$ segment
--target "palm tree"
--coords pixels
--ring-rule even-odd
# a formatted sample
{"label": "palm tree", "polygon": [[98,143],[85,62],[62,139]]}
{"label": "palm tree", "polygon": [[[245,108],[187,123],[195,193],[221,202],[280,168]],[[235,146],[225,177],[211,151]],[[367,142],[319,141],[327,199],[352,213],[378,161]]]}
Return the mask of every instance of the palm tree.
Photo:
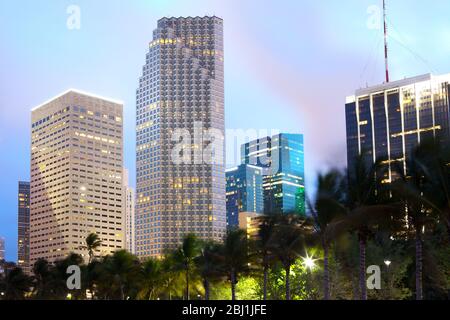
{"label": "palm tree", "polygon": [[209,300],[210,296],[210,285],[212,280],[216,279],[219,275],[219,271],[217,258],[217,254],[219,247],[217,243],[209,241],[204,243],[200,251],[200,255],[195,258],[195,262],[196,268],[202,279],[203,284],[205,293],[205,300]]}
{"label": "palm tree", "polygon": [[346,231],[354,232],[357,234],[359,247],[359,285],[361,300],[367,300],[366,275],[366,250],[367,242],[373,234],[373,228],[388,227],[392,227],[398,216],[401,211],[394,204],[384,204],[387,202],[391,202],[387,188],[380,181],[384,175],[383,168],[380,161],[367,167],[367,159],[364,153],[355,158],[355,166],[348,169],[346,197],[345,203],[347,210],[345,216],[337,218],[329,224],[326,232],[326,236],[332,238]]}
{"label": "palm tree", "polygon": [[101,273],[102,271],[102,276],[101,281],[103,286],[106,286],[105,290],[106,297],[111,298],[116,298],[118,297],[124,301],[127,297],[127,293],[132,292],[133,287],[137,285],[136,281],[139,274],[139,261],[130,253],[125,250],[120,250],[115,252],[114,252],[112,256],[107,256],[103,259]]}
{"label": "palm tree", "polygon": [[6,274],[0,275],[0,292],[2,292],[2,296],[0,298],[6,300],[20,300],[24,299],[26,294],[29,292],[32,285],[32,281],[30,277],[23,273],[22,269],[17,267],[10,270],[6,268],[5,273]]}
{"label": "palm tree", "polygon": [[142,280],[140,292],[139,294],[143,297],[148,300],[155,299],[157,298],[158,291],[161,286],[162,281],[163,269],[163,265],[161,260],[151,258],[146,260],[141,267],[141,272]]}
{"label": "palm tree", "polygon": [[185,292],[185,299],[189,301],[190,293],[190,281],[189,283],[190,277],[190,273],[194,266],[194,259],[198,256],[199,252],[199,242],[197,238],[194,234],[189,234],[184,238],[180,247],[175,251],[174,256],[175,262],[179,267],[179,268],[185,272],[185,279],[186,283]]}
{"label": "palm tree", "polygon": [[230,280],[232,300],[236,300],[236,286],[239,276],[242,274],[248,273],[250,269],[249,267],[248,246],[247,235],[245,231],[240,229],[233,229],[228,232],[224,240],[224,243],[219,246],[217,257],[223,270]]}
{"label": "palm tree", "polygon": [[272,251],[285,270],[285,296],[286,300],[291,300],[290,289],[290,276],[291,268],[297,259],[301,251],[304,251],[307,233],[311,233],[310,222],[306,219],[304,219],[294,214],[286,214],[282,215],[277,215],[276,220],[274,235],[270,245]]}
{"label": "palm tree", "polygon": [[89,257],[89,263],[91,263],[93,259],[95,250],[99,248],[101,246],[102,242],[98,235],[94,233],[90,233],[86,238],[85,243],[86,241],[86,247],[88,251]]}
{"label": "palm tree", "polygon": [[34,294],[37,299],[47,299],[51,297],[52,293],[52,278],[51,267],[46,259],[38,259],[33,266],[34,282]]}
{"label": "palm tree", "polygon": [[[406,175],[404,170],[398,170],[399,179],[392,186],[393,191],[403,200],[407,215],[407,223],[414,230],[415,244],[415,272],[416,294],[416,300],[423,300],[423,234],[426,226],[432,225],[434,221],[430,214],[437,206],[430,199],[436,200],[439,197],[446,197],[442,189],[438,188],[434,188],[439,181],[435,181],[431,172],[438,169],[439,164],[433,161],[437,151],[429,142],[425,142],[414,149],[406,166]],[[444,182],[441,179],[442,187]]]}
{"label": "palm tree", "polygon": [[271,247],[274,235],[276,220],[274,215],[267,215],[259,218],[259,223],[258,236],[255,242],[256,247],[255,249],[256,253],[260,260],[261,265],[263,270],[263,300],[267,300],[267,296],[268,276],[270,268],[274,259]]}
{"label": "palm tree", "polygon": [[324,275],[323,279],[324,295],[324,300],[330,300],[330,287],[329,264],[329,253],[331,238],[329,237],[330,233],[327,232],[329,225],[338,217],[344,215],[346,211],[343,205],[345,195],[343,191],[345,186],[344,179],[341,173],[335,169],[323,175],[319,174],[317,181],[318,181],[318,186],[316,199],[314,204],[307,202],[313,217],[315,232],[318,237],[318,241],[322,247],[324,254]]}

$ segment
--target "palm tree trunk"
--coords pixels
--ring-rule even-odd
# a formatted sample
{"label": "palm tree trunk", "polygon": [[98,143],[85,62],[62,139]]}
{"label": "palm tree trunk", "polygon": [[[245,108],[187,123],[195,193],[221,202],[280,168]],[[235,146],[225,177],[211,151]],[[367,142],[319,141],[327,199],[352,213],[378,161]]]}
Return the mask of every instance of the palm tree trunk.
{"label": "palm tree trunk", "polygon": [[290,266],[289,266],[285,268],[285,272],[286,280],[285,278],[286,290],[286,300],[290,300],[291,296],[290,298]]}
{"label": "palm tree trunk", "polygon": [[234,270],[233,269],[230,276],[231,284],[232,301],[236,300],[236,275]]}
{"label": "palm tree trunk", "polygon": [[415,274],[416,282],[416,300],[423,300],[423,290],[422,286],[423,270],[423,246],[421,232],[421,228],[420,226],[416,228],[416,236],[415,243],[416,249],[415,247],[416,253],[416,270]]}
{"label": "palm tree trunk", "polygon": [[268,276],[268,267],[266,264],[264,267],[264,272],[263,270],[264,275],[263,286],[263,300],[267,300],[267,292]]}
{"label": "palm tree trunk", "polygon": [[185,292],[186,300],[189,300],[189,296],[190,292],[189,291],[189,271],[190,270],[186,269],[185,278],[186,276],[186,287]]}
{"label": "palm tree trunk", "polygon": [[209,300],[210,294],[210,288],[208,279],[205,278],[203,282],[205,293],[205,300]]}
{"label": "palm tree trunk", "polygon": [[324,255],[324,284],[323,282],[324,288],[324,300],[330,300],[330,293],[329,274],[329,249],[327,244],[324,240],[322,244],[323,245]]}
{"label": "palm tree trunk", "polygon": [[365,236],[361,235],[359,237],[359,258],[360,262],[359,273],[359,282],[361,294],[361,300],[367,300],[366,276],[366,240]]}

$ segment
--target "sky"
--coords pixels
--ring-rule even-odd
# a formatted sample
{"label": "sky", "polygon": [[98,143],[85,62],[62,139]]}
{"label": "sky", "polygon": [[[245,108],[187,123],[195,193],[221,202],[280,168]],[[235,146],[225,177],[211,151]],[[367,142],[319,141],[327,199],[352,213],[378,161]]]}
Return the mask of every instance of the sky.
{"label": "sky", "polygon": [[[30,146],[30,109],[71,87],[124,101],[124,121],[125,165],[130,171],[131,185],[135,184],[135,93],[153,31],[159,17],[216,15],[224,19],[225,62],[225,116],[227,129],[258,130],[271,130],[304,134],[305,147],[306,189],[311,196],[317,173],[332,167],[344,168],[346,160],[344,99],[358,88],[383,83],[384,72],[381,0],[99,0],[0,0],[0,236],[6,237],[6,258],[15,261],[17,256],[17,189],[19,180],[29,180]],[[439,74],[450,72],[450,2],[446,0],[425,1],[421,0],[388,0],[389,51],[391,80],[432,72]],[[80,12],[79,28],[69,28],[67,23],[71,15],[70,6],[76,6]],[[233,166],[238,158],[235,145],[227,144],[227,166]]]}

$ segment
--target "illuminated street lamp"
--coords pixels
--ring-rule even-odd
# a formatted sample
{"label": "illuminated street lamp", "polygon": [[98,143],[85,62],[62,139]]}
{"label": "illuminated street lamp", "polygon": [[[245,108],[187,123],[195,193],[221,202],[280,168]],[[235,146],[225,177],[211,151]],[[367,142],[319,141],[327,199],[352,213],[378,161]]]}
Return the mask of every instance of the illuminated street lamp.
{"label": "illuminated street lamp", "polygon": [[313,270],[316,266],[315,259],[314,259],[307,254],[307,256],[302,258],[303,260],[303,265],[307,268],[311,270]]}
{"label": "illuminated street lamp", "polygon": [[389,267],[391,263],[391,261],[389,260],[385,260],[384,262],[387,267]]}

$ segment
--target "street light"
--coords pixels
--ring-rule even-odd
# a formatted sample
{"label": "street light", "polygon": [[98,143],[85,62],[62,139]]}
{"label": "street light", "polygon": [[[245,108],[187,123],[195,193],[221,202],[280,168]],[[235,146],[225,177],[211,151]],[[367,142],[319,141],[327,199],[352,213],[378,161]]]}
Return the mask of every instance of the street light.
{"label": "street light", "polygon": [[304,266],[311,270],[315,268],[316,267],[315,260],[316,259],[314,259],[307,254],[307,256],[302,258],[303,260],[303,262]]}
{"label": "street light", "polygon": [[391,295],[391,284],[389,265],[390,267],[391,261],[389,260],[384,260],[384,262],[387,268],[387,289],[388,297],[392,296]]}

